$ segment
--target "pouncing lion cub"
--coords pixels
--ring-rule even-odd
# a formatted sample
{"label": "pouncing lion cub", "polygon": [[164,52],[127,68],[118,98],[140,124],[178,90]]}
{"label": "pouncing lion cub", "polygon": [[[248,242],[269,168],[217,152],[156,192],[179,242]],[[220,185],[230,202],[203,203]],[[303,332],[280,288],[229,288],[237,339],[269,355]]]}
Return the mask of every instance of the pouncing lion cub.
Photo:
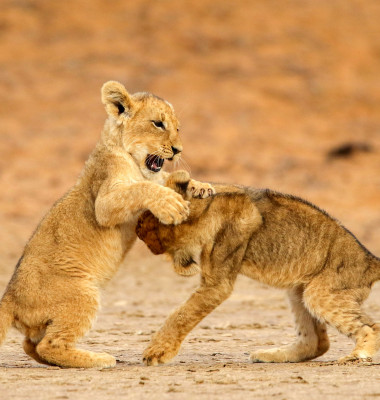
{"label": "pouncing lion cub", "polygon": [[[144,213],[138,221],[136,232],[155,254],[166,253],[172,257],[175,271],[182,275],[191,275],[199,271],[201,275],[200,286],[187,301],[170,315],[163,326],[153,337],[143,356],[146,364],[153,365],[166,362],[176,355],[184,338],[200,321],[231,294],[236,278],[239,273],[269,285],[287,289],[294,314],[298,336],[295,343],[277,348],[252,352],[250,359],[254,362],[299,362],[316,358],[328,350],[329,342],[326,330],[326,322],[334,327],[357,342],[352,354],[342,358],[339,362],[361,361],[370,359],[380,347],[380,326],[372,321],[361,309],[361,304],[367,297],[374,282],[380,278],[380,259],[371,254],[354,236],[334,219],[313,205],[301,199],[267,190],[259,190],[247,187],[215,185],[216,195],[203,200],[191,199],[189,219],[179,225],[163,225],[149,212]],[[189,175],[179,171],[168,180],[168,185],[187,198]]]}
{"label": "pouncing lion cub", "polygon": [[[55,204],[42,221],[26,246],[0,304],[0,344],[4,339],[8,328],[12,325],[25,335],[23,346],[26,353],[41,363],[70,367],[110,367],[115,365],[115,357],[105,353],[97,353],[76,349],[75,344],[90,328],[99,306],[99,291],[113,275],[136,239],[135,228],[138,216],[145,210],[150,210],[162,223],[179,224],[189,215],[188,203],[178,193],[164,186],[169,174],[161,170],[165,160],[177,160],[182,150],[178,121],[171,104],[149,93],[129,94],[121,83],[110,81],[102,86],[102,99],[108,115],[100,140],[86,163],[81,175],[72,189]],[[210,185],[192,181],[188,190],[195,196],[205,197],[214,192]]]}

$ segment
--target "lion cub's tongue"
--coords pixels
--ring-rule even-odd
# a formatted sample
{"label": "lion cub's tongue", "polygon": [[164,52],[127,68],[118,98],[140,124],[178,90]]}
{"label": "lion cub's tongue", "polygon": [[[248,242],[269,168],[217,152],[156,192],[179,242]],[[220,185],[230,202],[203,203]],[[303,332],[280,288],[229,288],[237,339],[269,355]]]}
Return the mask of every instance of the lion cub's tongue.
{"label": "lion cub's tongue", "polygon": [[157,157],[153,162],[153,168],[158,171],[161,169],[164,163],[164,159],[159,157]]}

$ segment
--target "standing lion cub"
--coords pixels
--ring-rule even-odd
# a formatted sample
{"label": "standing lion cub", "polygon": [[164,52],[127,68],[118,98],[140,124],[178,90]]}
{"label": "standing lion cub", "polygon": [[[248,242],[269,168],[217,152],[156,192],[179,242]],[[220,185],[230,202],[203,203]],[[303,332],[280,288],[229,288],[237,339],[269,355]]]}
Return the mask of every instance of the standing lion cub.
{"label": "standing lion cub", "polygon": [[[188,203],[178,194],[164,185],[169,175],[161,170],[165,160],[177,160],[183,148],[179,135],[179,124],[171,104],[149,93],[129,94],[121,83],[110,81],[102,86],[102,99],[108,115],[100,140],[88,160],[77,182],[70,191],[55,204],[42,221],[26,246],[0,304],[0,344],[4,339],[8,328],[12,325],[25,335],[23,346],[26,353],[39,362],[67,367],[110,367],[115,365],[115,357],[105,353],[97,353],[76,349],[75,344],[90,328],[99,306],[99,291],[113,275],[136,239],[135,228],[138,217],[142,211],[149,210],[164,224],[179,224],[189,215]],[[210,185],[192,181],[188,190],[195,196],[204,197],[214,192]]]}
{"label": "standing lion cub", "polygon": [[[298,362],[313,359],[325,353],[330,348],[325,323],[329,324],[356,341],[356,346],[351,354],[338,361],[343,362],[370,359],[380,347],[380,326],[372,321],[361,309],[361,304],[367,297],[374,282],[380,278],[380,259],[371,254],[355,237],[334,219],[313,205],[301,199],[267,190],[230,186],[215,186],[218,194],[205,200],[191,199],[189,218],[180,225],[163,225],[148,211],[140,217],[136,230],[139,237],[144,240],[154,254],[166,253],[171,256],[176,272],[183,275],[190,275],[201,271],[201,285],[186,302],[170,315],[161,329],[154,335],[150,344],[144,353],[144,361],[149,365],[166,362],[176,355],[184,338],[200,321],[231,294],[236,278],[239,273],[273,286],[287,289],[296,322],[298,337],[293,344],[273,349],[256,351],[251,354],[252,362]],[[168,180],[168,185],[186,198],[190,181],[187,173],[179,171]]]}

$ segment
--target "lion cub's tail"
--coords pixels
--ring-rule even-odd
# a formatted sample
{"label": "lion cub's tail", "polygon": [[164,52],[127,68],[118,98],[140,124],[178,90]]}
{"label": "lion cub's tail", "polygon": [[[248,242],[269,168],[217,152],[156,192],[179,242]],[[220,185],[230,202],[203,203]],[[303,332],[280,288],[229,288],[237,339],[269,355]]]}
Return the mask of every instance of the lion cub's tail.
{"label": "lion cub's tail", "polygon": [[4,297],[0,304],[0,345],[1,345],[5,338],[8,331],[14,320],[14,316],[9,303],[7,302],[5,298]]}

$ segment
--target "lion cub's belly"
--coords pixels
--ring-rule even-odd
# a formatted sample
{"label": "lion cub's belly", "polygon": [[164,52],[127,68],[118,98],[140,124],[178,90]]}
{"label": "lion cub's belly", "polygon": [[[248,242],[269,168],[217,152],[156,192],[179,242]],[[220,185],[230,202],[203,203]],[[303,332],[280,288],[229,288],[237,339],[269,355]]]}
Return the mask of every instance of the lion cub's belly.
{"label": "lion cub's belly", "polygon": [[96,250],[93,250],[92,254],[94,255],[93,266],[97,266],[99,277],[98,277],[100,285],[104,285],[109,280],[113,277],[120,264],[124,259],[126,254],[132,247],[136,239],[136,235],[134,230],[135,226],[135,221],[132,221],[127,224],[122,225],[103,233],[102,237],[99,241],[100,245],[98,245]]}
{"label": "lion cub's belly", "polygon": [[300,284],[305,283],[309,280],[308,277],[299,265],[285,265],[281,267],[274,265],[259,266],[252,262],[245,260],[242,265],[240,273],[250,278],[271,286],[282,288],[289,288]]}

